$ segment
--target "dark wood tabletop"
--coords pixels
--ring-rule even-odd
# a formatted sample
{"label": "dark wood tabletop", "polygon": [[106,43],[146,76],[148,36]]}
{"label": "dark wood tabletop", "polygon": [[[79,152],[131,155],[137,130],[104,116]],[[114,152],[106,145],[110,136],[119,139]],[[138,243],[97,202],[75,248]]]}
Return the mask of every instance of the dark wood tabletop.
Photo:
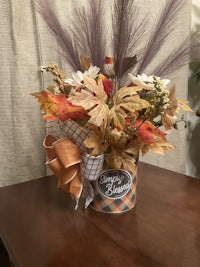
{"label": "dark wood tabletop", "polygon": [[23,183],[6,187],[0,189],[0,236],[12,260],[16,267],[77,267],[81,266],[94,267],[162,267],[200,267],[200,180],[140,162],[136,206],[131,210],[120,215],[97,212],[89,208],[85,210],[74,210],[74,203],[61,189],[57,189],[57,180],[54,176],[46,177]]}

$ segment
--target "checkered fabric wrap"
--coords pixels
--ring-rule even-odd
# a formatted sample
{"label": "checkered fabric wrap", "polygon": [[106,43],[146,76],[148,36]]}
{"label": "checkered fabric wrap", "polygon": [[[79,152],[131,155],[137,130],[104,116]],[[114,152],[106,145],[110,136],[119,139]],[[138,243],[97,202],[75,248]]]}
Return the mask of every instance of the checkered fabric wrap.
{"label": "checkered fabric wrap", "polygon": [[89,154],[84,153],[83,156],[81,166],[82,175],[87,179],[91,181],[96,180],[102,170],[104,160],[104,156],[103,154],[98,156],[92,156]]}
{"label": "checkered fabric wrap", "polygon": [[72,120],[68,120],[64,122],[62,122],[59,120],[47,120],[46,124],[46,128],[47,134],[51,134],[53,136],[58,139],[63,137],[67,137],[72,139],[77,146],[78,146],[81,151],[82,152],[83,152],[85,148],[84,143],[85,138],[88,136],[89,132],[89,130],[87,130],[80,126],[74,121]]}
{"label": "checkered fabric wrap", "polygon": [[121,213],[127,211],[131,209],[135,206],[136,198],[137,174],[133,177],[132,178],[132,183],[131,187],[129,191],[126,195],[122,197],[117,199],[113,199],[103,196],[99,191],[97,187],[95,182],[93,182],[94,193],[94,197],[93,201],[90,205],[93,209],[106,213]]}
{"label": "checkered fabric wrap", "polygon": [[55,119],[56,120],[46,120],[46,124],[45,124],[47,136],[49,134],[53,136],[57,139],[59,139],[65,137],[61,127],[61,122],[59,120]]}
{"label": "checkered fabric wrap", "polygon": [[64,137],[68,137],[72,139],[77,146],[78,146],[82,153],[81,171],[83,180],[83,188],[82,197],[85,198],[85,207],[86,209],[93,199],[94,194],[93,191],[90,181],[94,180],[98,177],[102,170],[104,159],[104,155],[94,156],[92,156],[84,152],[85,148],[84,143],[85,138],[89,135],[89,131],[85,129],[78,125],[75,121],[72,120],[68,120],[64,122],[62,122],[59,120],[48,120],[46,123],[46,128],[47,134],[51,134],[53,136],[58,139]]}
{"label": "checkered fabric wrap", "polygon": [[82,159],[81,166],[81,170],[82,176],[84,180],[83,187],[82,197],[86,199],[85,204],[85,208],[87,208],[92,201],[94,197],[93,189],[91,185],[91,181],[96,180],[99,175],[102,171],[104,160],[104,155],[94,156],[84,153]]}

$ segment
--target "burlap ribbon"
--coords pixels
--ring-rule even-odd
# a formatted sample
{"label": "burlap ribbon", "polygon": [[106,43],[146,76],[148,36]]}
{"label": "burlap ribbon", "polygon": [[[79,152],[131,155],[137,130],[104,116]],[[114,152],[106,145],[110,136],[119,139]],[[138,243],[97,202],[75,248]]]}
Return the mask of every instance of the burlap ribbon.
{"label": "burlap ribbon", "polygon": [[58,179],[58,187],[62,188],[65,192],[69,192],[75,199],[78,203],[82,190],[83,185],[80,170],[80,164],[82,160],[80,151],[76,144],[69,138],[65,137],[57,140],[56,138],[51,135],[47,135],[45,139],[43,144],[45,148],[48,159],[46,163],[53,172]]}

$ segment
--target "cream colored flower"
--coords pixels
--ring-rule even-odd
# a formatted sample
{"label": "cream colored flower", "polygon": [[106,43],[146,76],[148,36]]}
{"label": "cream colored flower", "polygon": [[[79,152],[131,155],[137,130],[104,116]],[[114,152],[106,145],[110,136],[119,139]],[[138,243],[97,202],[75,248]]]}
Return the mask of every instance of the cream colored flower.
{"label": "cream colored flower", "polygon": [[160,83],[161,87],[162,85],[165,90],[167,88],[169,83],[170,83],[170,80],[168,79],[162,79],[159,77],[156,76],[154,77],[156,81]]}
{"label": "cream colored flower", "polygon": [[129,73],[129,76],[133,82],[135,84],[142,87],[147,90],[152,90],[156,89],[155,86],[155,81],[165,88],[167,88],[167,87],[170,82],[170,80],[166,79],[160,79],[160,77],[156,76],[148,76],[145,74],[134,76],[133,75]]}
{"label": "cream colored flower", "polygon": [[91,78],[96,79],[96,77],[97,77],[100,70],[100,68],[96,66],[90,65],[89,69],[84,72],[84,74]]}
{"label": "cream colored flower", "polygon": [[100,70],[101,69],[95,66],[91,65],[88,70],[86,70],[83,74],[81,71],[73,72],[72,74],[72,78],[65,79],[65,81],[64,82],[71,85],[72,86],[79,87],[83,85],[83,78],[84,74],[89,77],[95,79],[97,76]]}
{"label": "cream colored flower", "polygon": [[76,71],[78,72],[73,72],[72,74],[72,78],[65,79],[64,82],[71,85],[71,86],[75,86],[77,87],[82,86],[83,77],[83,73],[80,71]]}
{"label": "cream colored flower", "polygon": [[129,73],[130,74],[128,74],[133,83],[143,88],[143,89],[150,90],[155,90],[154,84],[154,80],[153,76],[148,76],[145,74],[134,76],[133,75]]}

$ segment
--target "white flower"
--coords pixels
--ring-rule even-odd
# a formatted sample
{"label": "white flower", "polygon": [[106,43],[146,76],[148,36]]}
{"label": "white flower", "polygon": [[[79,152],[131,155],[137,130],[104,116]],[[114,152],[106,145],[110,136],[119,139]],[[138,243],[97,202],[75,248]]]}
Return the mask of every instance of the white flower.
{"label": "white flower", "polygon": [[167,87],[170,82],[170,80],[168,79],[160,79],[160,77],[156,77],[156,80],[160,82],[163,86],[164,88],[168,88]]}
{"label": "white flower", "polygon": [[100,70],[100,68],[96,66],[90,65],[89,69],[84,72],[84,74],[91,78],[96,79],[96,77],[97,77]]}
{"label": "white flower", "polygon": [[134,76],[133,75],[129,73],[130,74],[128,74],[131,79],[133,83],[143,88],[144,89],[150,90],[154,90],[155,89],[154,84],[153,85],[154,80],[153,76],[148,76],[145,74]]}
{"label": "white flower", "polygon": [[142,87],[144,89],[151,90],[155,89],[155,88],[154,84],[155,80],[161,84],[165,89],[167,86],[170,82],[170,80],[166,79],[160,79],[160,77],[154,76],[148,76],[145,74],[134,76],[133,75],[129,73],[129,76],[133,82],[135,84]]}
{"label": "white flower", "polygon": [[83,85],[82,82],[83,82],[83,78],[84,74],[91,78],[95,79],[97,76],[100,70],[101,69],[95,66],[91,65],[88,70],[86,70],[83,74],[81,71],[73,72],[72,74],[72,78],[65,79],[65,81],[64,82],[71,85],[72,86],[79,87]]}
{"label": "white flower", "polygon": [[138,79],[142,82],[142,81],[145,82],[149,83],[153,83],[154,79],[153,76],[148,76],[145,74],[141,74],[143,75],[137,75]]}
{"label": "white flower", "polygon": [[78,72],[73,72],[72,74],[72,78],[65,79],[65,80],[64,82],[73,86],[79,87],[82,86],[83,77],[83,73],[80,71],[76,71]]}

